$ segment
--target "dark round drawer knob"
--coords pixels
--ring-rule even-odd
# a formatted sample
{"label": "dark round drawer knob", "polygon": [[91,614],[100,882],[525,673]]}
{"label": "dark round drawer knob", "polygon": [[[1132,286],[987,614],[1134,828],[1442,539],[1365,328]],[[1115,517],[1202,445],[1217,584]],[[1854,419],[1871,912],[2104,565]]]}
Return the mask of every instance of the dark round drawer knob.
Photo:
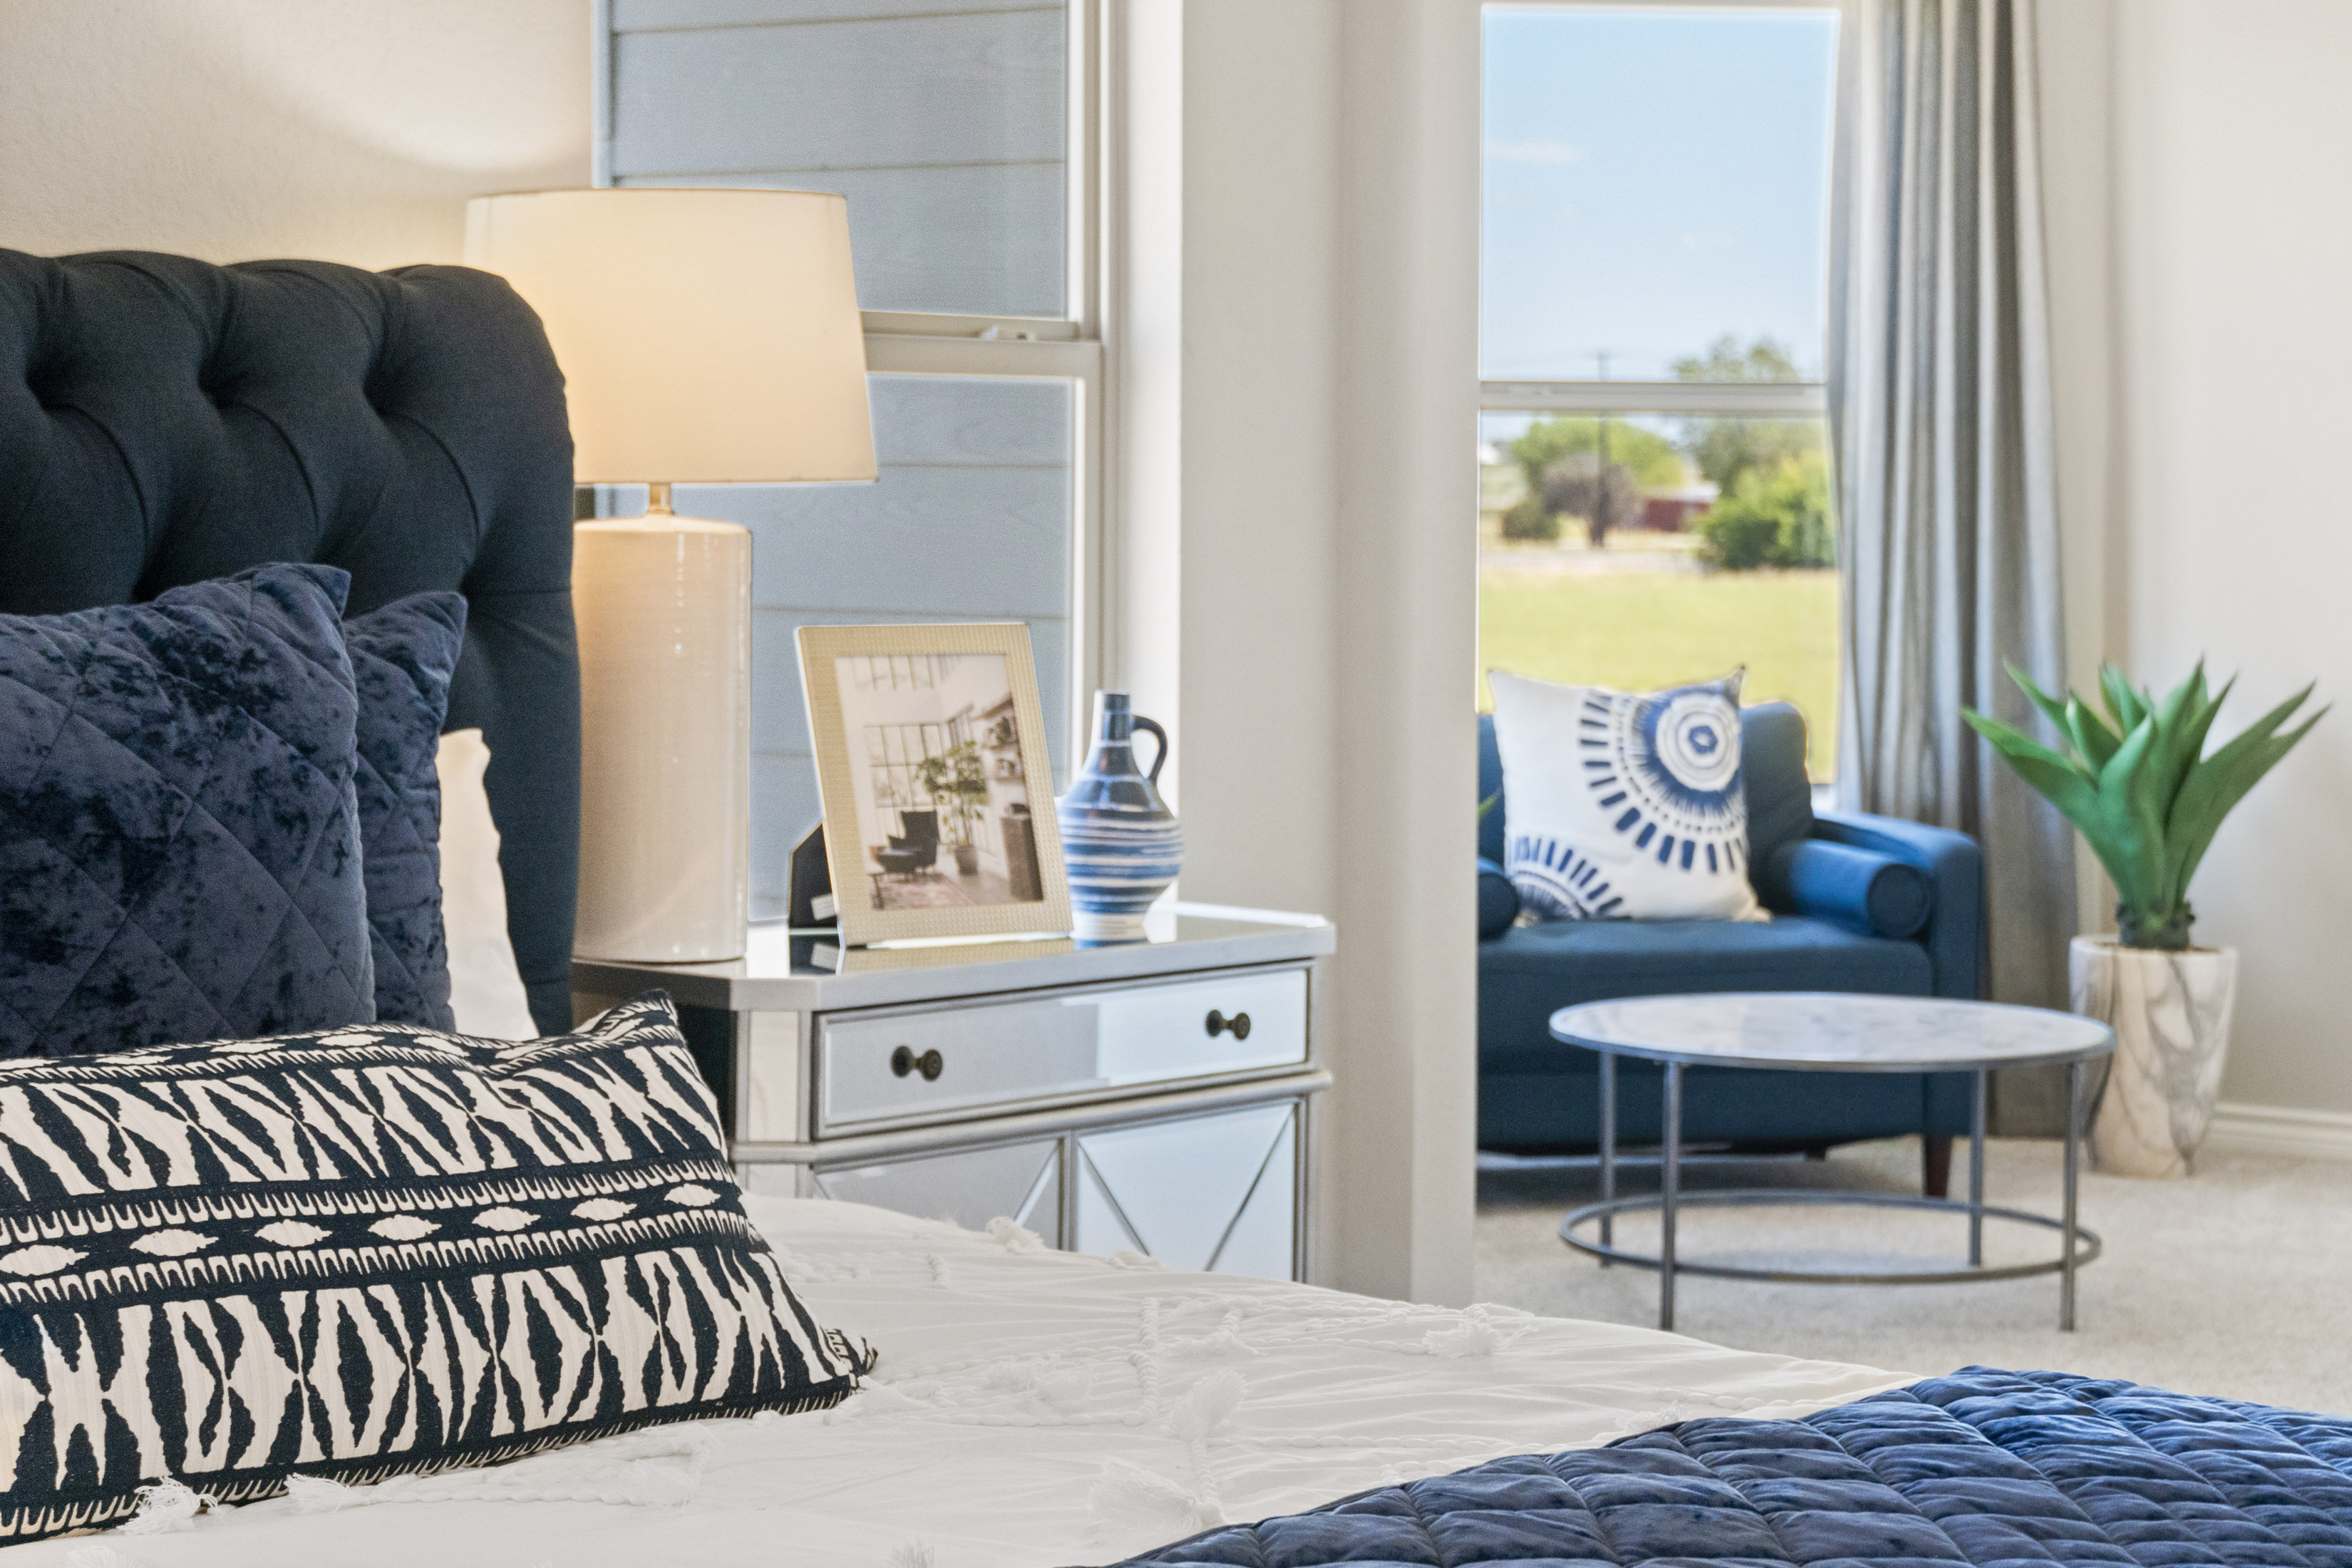
{"label": "dark round drawer knob", "polygon": [[1206,1018],[1206,1033],[1213,1038],[1229,1030],[1236,1040],[1246,1040],[1251,1031],[1251,1019],[1246,1012],[1238,1013],[1228,1018],[1219,1010],[1211,1010]]}
{"label": "dark round drawer knob", "polygon": [[894,1050],[890,1058],[890,1068],[895,1076],[902,1079],[919,1071],[925,1081],[935,1081],[945,1068],[942,1054],[936,1048],[929,1049],[918,1056],[908,1047],[902,1045]]}

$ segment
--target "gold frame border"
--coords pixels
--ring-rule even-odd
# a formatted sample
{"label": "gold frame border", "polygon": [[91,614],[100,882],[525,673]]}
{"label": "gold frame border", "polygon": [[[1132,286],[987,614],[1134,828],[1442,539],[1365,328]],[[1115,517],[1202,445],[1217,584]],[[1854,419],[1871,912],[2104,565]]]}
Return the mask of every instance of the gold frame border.
{"label": "gold frame border", "polygon": [[839,875],[834,879],[841,943],[845,948],[900,940],[1071,931],[1070,895],[1051,786],[1053,777],[1028,627],[1022,622],[845,626],[803,626],[797,632],[799,660],[824,813],[824,841],[831,868],[851,867],[861,877],[865,847],[858,839],[851,755],[834,662],[839,656],[998,654],[1004,656],[1020,735],[1018,750],[1029,792],[1044,900],[982,907],[889,910],[869,909],[844,897]]}

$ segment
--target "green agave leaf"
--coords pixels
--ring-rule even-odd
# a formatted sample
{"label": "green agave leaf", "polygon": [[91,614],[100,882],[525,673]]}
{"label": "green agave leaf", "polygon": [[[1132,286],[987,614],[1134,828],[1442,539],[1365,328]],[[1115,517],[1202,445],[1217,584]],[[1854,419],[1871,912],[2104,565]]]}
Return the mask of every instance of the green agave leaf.
{"label": "green agave leaf", "polygon": [[2187,889],[2227,813],[2326,714],[2324,708],[2290,731],[2280,731],[2313,693],[2308,686],[2208,756],[2202,754],[2220,710],[2234,689],[2235,679],[2211,690],[2201,658],[2187,679],[2159,701],[2151,691],[2137,689],[2112,663],[2099,669],[2099,697],[2113,728],[2070,689],[2063,700],[2044,692],[2013,663],[2008,671],[2018,686],[2066,738],[2074,755],[2062,755],[2015,728],[1965,709],[1963,719],[2078,828],[2113,879],[2123,903],[2139,923],[2153,927],[2187,922]]}
{"label": "green agave leaf", "polygon": [[2000,721],[1965,708],[1961,716],[2038,790],[2072,816],[2066,802],[2078,791],[2095,794],[2096,778],[2074,760],[2044,746],[2032,737]]}
{"label": "green agave leaf", "polygon": [[2212,724],[2235,685],[2234,677],[2217,692],[2206,693],[2203,679],[2203,663],[2200,659],[2194,677],[2200,694],[2197,710],[2189,718],[2194,738],[2187,745],[2192,766],[2201,755]]}
{"label": "green agave leaf", "polygon": [[2196,723],[2203,696],[2202,660],[2190,676],[2155,707],[2152,716],[2159,737],[2149,771],[2148,792],[2160,822],[2169,817],[2172,802],[2190,768],[2196,763],[2201,752],[2204,728]]}
{"label": "green agave leaf", "polygon": [[2112,799],[2077,763],[2043,746],[2010,725],[1966,709],[1961,717],[2005,758],[2029,785],[2046,797],[2081,831],[2121,889],[2141,886],[2148,878],[2130,835],[2128,808],[2120,796]]}
{"label": "green agave leaf", "polygon": [[2308,686],[2258,719],[2252,726],[2196,765],[2181,788],[2173,806],[2172,877],[2184,891],[2226,816],[2263,777],[2326,714],[2327,708],[2312,714],[2297,728],[2283,735],[2276,732],[2310,696],[2315,688]]}
{"label": "green agave leaf", "polygon": [[2028,673],[2012,662],[2005,662],[2006,670],[2013,682],[2071,742],[2078,754],[2075,765],[2093,778],[2118,744],[2117,738],[2075,694],[2069,690],[2063,700],[2042,690]]}
{"label": "green agave leaf", "polygon": [[2005,661],[2005,670],[2014,684],[2059,728],[2062,733],[2067,732],[2066,704],[2055,697],[2042,690],[2029,674],[2013,662]]}
{"label": "green agave leaf", "polygon": [[2164,814],[2156,797],[2153,764],[2158,760],[2159,735],[2154,715],[2143,706],[2142,716],[2100,773],[2097,794],[2101,804],[2099,834],[2105,838],[2105,847],[2087,826],[2084,834],[2116,881],[2119,897],[2128,907],[2160,916],[2169,906],[2164,840]]}
{"label": "green agave leaf", "polygon": [[2127,733],[2137,726],[2147,712],[2146,703],[2120,670],[2111,664],[2102,664],[2099,674],[2103,699],[2119,733]]}
{"label": "green agave leaf", "polygon": [[2064,727],[2077,749],[2094,773],[2105,765],[2120,744],[2120,738],[2107,727],[2089,707],[2070,691],[2064,710]]}

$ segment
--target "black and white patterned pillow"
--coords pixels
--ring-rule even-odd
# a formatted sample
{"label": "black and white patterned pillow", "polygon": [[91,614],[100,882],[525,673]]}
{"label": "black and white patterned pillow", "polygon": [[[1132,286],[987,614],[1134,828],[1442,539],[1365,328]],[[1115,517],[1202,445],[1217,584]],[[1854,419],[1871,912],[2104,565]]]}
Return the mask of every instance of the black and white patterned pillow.
{"label": "black and white patterned pillow", "polygon": [[137,1488],[170,1476],[225,1501],[275,1495],[293,1473],[355,1481],[497,1459],[661,1422],[826,1406],[847,1395],[866,1363],[795,1300],[770,1248],[744,1215],[715,1110],[664,996],[656,992],[609,1011],[570,1036],[507,1044],[378,1023],[305,1036],[0,1063],[0,1543],[103,1524],[131,1512]]}

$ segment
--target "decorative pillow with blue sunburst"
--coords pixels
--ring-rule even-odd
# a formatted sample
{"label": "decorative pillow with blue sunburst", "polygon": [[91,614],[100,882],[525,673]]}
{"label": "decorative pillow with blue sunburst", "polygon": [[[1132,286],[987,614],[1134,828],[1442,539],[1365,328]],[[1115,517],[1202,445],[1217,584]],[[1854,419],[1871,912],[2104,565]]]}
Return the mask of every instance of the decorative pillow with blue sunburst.
{"label": "decorative pillow with blue sunburst", "polygon": [[1492,671],[1496,733],[1503,764],[1507,872],[1526,908],[1540,920],[1717,918],[1766,920],[1749,881],[1739,706],[1744,670],[1717,680],[1637,695],[1599,687],[1566,686]]}

